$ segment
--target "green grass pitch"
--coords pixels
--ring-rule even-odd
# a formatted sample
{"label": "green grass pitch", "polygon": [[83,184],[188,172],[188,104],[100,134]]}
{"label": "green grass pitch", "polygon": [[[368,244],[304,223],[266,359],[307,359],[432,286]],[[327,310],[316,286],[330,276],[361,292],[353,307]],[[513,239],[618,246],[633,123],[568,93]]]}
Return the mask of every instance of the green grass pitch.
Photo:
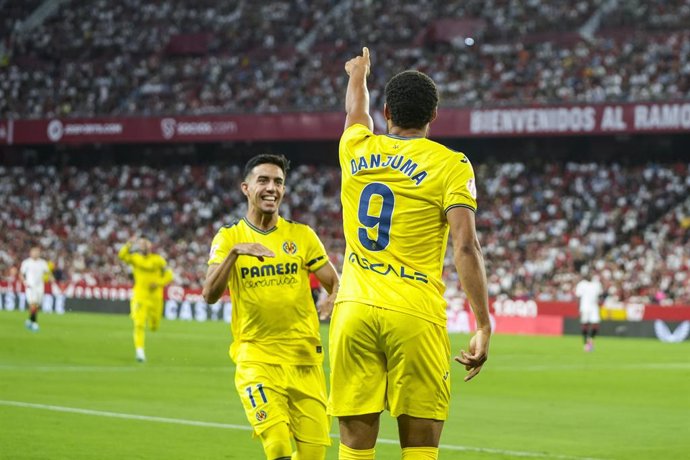
{"label": "green grass pitch", "polygon": [[[125,316],[94,314],[41,315],[41,331],[35,334],[23,329],[24,312],[0,312],[0,459],[263,459],[260,443],[252,439],[233,384],[233,364],[226,355],[230,337],[227,323],[163,322],[160,332],[147,334],[147,364],[134,363],[129,319]],[[654,340],[599,338],[595,352],[584,354],[579,337],[535,337],[495,335],[493,340],[490,359],[482,373],[472,383],[461,382],[464,371],[457,363],[452,371],[453,393],[451,414],[444,431],[439,458],[448,459],[663,459],[690,458],[690,342],[666,345]],[[394,420],[384,413],[377,453],[379,459],[400,459]],[[455,335],[451,338],[454,351],[467,345],[468,336]],[[337,459],[337,438],[326,458]],[[338,433],[334,422],[330,432]]]}

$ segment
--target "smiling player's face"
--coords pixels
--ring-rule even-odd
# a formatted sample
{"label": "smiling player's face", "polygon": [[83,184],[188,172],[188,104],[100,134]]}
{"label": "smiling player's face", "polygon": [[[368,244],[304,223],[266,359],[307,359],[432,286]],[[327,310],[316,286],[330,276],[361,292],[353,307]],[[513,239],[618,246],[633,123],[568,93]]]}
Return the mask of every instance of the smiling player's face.
{"label": "smiling player's face", "polygon": [[263,214],[275,214],[278,210],[283,197],[285,188],[284,183],[284,175],[282,170],[279,166],[268,163],[255,166],[247,179],[242,184],[243,193],[247,196],[250,211],[253,209]]}

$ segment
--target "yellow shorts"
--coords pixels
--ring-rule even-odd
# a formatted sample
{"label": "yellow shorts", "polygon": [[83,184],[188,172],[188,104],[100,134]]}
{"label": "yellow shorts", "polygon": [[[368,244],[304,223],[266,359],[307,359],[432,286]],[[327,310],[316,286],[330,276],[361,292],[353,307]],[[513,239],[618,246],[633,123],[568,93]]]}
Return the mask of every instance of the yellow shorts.
{"label": "yellow shorts", "polygon": [[381,412],[387,408],[394,417],[405,414],[415,417],[439,420],[447,419],[450,395],[450,344],[446,328],[439,325],[404,313],[354,302],[343,302],[336,305],[331,321],[329,338],[331,379],[328,413],[334,416],[347,416]]}
{"label": "yellow shorts", "polygon": [[327,395],[324,371],[322,365],[284,365],[255,362],[241,362],[236,365],[235,384],[249,421],[253,427],[255,434],[259,435],[268,428],[280,422],[287,423],[295,439],[304,442],[321,445],[330,446],[330,418],[326,412],[326,403]]}
{"label": "yellow shorts", "polygon": [[152,328],[152,329],[156,329],[162,316],[162,310],[163,304],[160,299],[132,299],[130,302],[130,316],[135,324],[136,325],[146,326],[147,321]]}

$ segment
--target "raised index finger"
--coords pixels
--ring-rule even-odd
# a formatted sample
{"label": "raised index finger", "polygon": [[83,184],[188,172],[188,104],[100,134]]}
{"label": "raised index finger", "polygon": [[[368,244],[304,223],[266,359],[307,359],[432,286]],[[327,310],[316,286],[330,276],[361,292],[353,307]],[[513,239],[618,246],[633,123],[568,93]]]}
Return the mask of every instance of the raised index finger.
{"label": "raised index finger", "polygon": [[368,62],[369,60],[369,51],[368,47],[363,47],[362,51],[362,55]]}

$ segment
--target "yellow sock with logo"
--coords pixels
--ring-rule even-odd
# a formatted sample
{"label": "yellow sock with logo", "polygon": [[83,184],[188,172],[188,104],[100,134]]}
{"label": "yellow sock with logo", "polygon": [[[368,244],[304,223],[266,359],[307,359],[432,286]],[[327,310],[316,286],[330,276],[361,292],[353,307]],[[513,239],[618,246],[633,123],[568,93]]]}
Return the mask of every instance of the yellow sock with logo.
{"label": "yellow sock with logo", "polygon": [[375,460],[375,450],[374,448],[363,450],[353,449],[341,443],[339,445],[339,460]]}
{"label": "yellow sock with logo", "polygon": [[439,449],[435,447],[410,447],[402,449],[402,460],[438,460],[438,455]]}

